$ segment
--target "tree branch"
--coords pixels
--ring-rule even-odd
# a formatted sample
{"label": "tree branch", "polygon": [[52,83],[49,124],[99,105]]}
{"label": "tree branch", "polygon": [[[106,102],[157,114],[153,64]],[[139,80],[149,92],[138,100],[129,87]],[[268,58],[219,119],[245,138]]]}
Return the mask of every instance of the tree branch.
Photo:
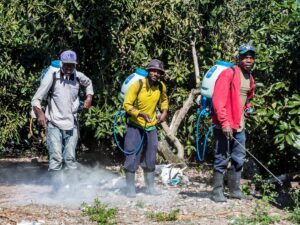
{"label": "tree branch", "polygon": [[171,131],[166,122],[165,122],[161,123],[161,124],[163,128],[166,133],[167,136],[172,142],[176,148],[178,153],[177,155],[179,159],[184,159],[184,147],[180,142],[178,138],[176,138],[176,137],[172,131]]}
{"label": "tree branch", "polygon": [[197,55],[196,48],[195,46],[196,40],[195,40],[191,42],[192,52],[194,66],[195,72],[196,87],[199,88],[200,86],[200,77],[198,60]]}
{"label": "tree branch", "polygon": [[177,111],[176,112],[177,116],[176,120],[172,120],[170,127],[171,132],[176,135],[177,131],[177,130],[185,116],[190,108],[194,103],[195,95],[200,94],[200,90],[198,89],[192,89],[189,95],[187,100],[184,103],[181,109]]}
{"label": "tree branch", "polygon": [[273,84],[272,84],[268,90],[268,91],[263,94],[259,96],[256,97],[263,97],[268,95],[272,90],[275,85],[279,83],[278,82]]}

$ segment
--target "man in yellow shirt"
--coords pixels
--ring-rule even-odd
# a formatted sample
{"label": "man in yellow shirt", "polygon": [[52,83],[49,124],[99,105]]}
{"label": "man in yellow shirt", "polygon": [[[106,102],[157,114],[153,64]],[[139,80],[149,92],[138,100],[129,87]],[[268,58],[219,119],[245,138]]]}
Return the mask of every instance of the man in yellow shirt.
{"label": "man in yellow shirt", "polygon": [[[136,197],[135,182],[135,172],[140,164],[143,169],[146,188],[146,193],[152,195],[158,195],[160,193],[154,189],[155,165],[158,142],[156,124],[157,124],[166,120],[168,108],[168,98],[166,92],[166,87],[164,83],[160,81],[161,76],[165,73],[163,62],[154,58],[146,68],[149,74],[148,76],[140,81],[139,80],[132,84],[126,94],[123,105],[126,112],[129,116],[125,138],[124,147],[126,151],[133,151],[140,144],[143,134],[145,138],[142,149],[134,154],[126,155],[124,166],[126,177],[126,195],[129,197]],[[160,103],[161,114],[156,114],[156,107]]]}

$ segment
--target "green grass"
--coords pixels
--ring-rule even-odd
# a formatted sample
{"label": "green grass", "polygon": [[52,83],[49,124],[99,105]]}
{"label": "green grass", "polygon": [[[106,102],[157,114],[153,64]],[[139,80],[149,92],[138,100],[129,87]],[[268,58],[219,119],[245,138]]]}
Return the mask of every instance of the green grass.
{"label": "green grass", "polygon": [[93,221],[97,222],[98,225],[111,225],[116,224],[115,222],[117,211],[117,209],[113,208],[108,208],[107,205],[106,205],[102,203],[97,199],[96,200],[95,198],[94,203],[92,206],[88,206],[86,203],[82,203],[83,213],[83,215],[87,216]]}
{"label": "green grass", "polygon": [[170,212],[147,212],[146,215],[148,219],[158,222],[167,221],[175,221],[177,220],[178,212],[179,214],[179,209],[175,209]]}
{"label": "green grass", "polygon": [[255,208],[249,216],[241,216],[234,219],[230,224],[239,225],[266,225],[273,224],[276,222],[280,221],[281,219],[279,215],[270,215],[270,207],[267,203],[260,200],[257,200],[256,202],[256,206]]}
{"label": "green grass", "polygon": [[142,201],[138,200],[135,206],[139,208],[145,208],[145,203]]}
{"label": "green grass", "polygon": [[290,211],[289,219],[290,221],[295,223],[296,224],[300,224],[300,208],[295,208],[291,213]]}
{"label": "green grass", "polygon": [[289,219],[290,221],[295,223],[296,224],[300,224],[300,190],[298,189],[294,190],[293,189],[290,193],[290,195],[293,201],[293,205],[289,213]]}
{"label": "green grass", "polygon": [[[271,215],[270,212],[271,207],[270,202],[275,202],[275,200],[278,194],[277,193],[274,184],[271,184],[264,181],[261,176],[257,175],[254,178],[254,183],[260,183],[261,187],[262,195],[260,200],[255,201],[256,205],[251,214],[246,216],[242,216],[234,218],[231,224],[238,225],[266,225],[273,224],[278,221],[282,219],[279,215]],[[250,190],[245,190],[248,191]]]}

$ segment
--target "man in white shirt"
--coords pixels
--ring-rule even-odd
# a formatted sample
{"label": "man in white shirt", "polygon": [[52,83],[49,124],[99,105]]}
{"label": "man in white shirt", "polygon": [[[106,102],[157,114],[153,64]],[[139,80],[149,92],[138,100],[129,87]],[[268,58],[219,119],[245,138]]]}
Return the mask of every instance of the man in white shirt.
{"label": "man in white shirt", "polygon": [[[49,154],[49,171],[59,171],[63,168],[68,169],[77,169],[75,151],[78,140],[78,123],[77,114],[79,107],[79,89],[80,85],[84,86],[86,90],[86,98],[82,107],[88,109],[91,105],[93,93],[92,81],[82,73],[76,70],[77,56],[75,52],[71,50],[68,50],[61,53],[60,58],[62,67],[52,74],[47,74],[42,80],[40,85],[31,102],[32,107],[37,119],[38,123],[47,130],[47,146]],[[45,96],[48,96],[48,103],[45,112],[42,110],[41,103]]]}

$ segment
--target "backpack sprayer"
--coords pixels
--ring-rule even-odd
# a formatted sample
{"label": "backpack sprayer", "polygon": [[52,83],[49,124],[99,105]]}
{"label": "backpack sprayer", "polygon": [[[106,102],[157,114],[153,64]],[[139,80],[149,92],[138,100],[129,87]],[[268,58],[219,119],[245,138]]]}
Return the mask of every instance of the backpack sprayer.
{"label": "backpack sprayer", "polygon": [[196,150],[199,161],[203,161],[204,159],[206,148],[207,140],[215,125],[212,125],[208,130],[205,136],[202,152],[200,152],[199,143],[199,130],[201,118],[203,116],[207,117],[211,117],[213,115],[212,102],[212,97],[216,80],[217,80],[221,72],[228,68],[233,68],[234,64],[232,63],[218,60],[215,65],[208,70],[204,76],[200,92],[201,93],[200,106],[197,111],[196,133]]}
{"label": "backpack sprayer", "polygon": [[[118,112],[115,114],[114,119],[113,131],[115,143],[120,150],[127,155],[129,155],[136,154],[142,147],[144,140],[145,133],[144,131],[140,142],[133,150],[129,151],[126,150],[122,148],[118,140],[117,135],[117,129],[118,121],[124,119],[122,118],[127,118],[127,116],[126,112],[122,109],[122,105],[124,101],[125,96],[131,85],[138,80],[140,80],[148,76],[148,72],[146,70],[142,69],[138,68],[140,69],[136,69],[134,73],[127,77],[123,83],[121,89],[119,96],[120,104]],[[138,93],[141,90],[139,89]]]}
{"label": "backpack sprayer", "polygon": [[[40,76],[40,81],[41,81],[47,76],[52,76],[54,81],[54,78],[55,80],[54,74],[58,72],[60,70],[61,66],[61,60],[52,60],[50,66],[49,66],[43,71],[41,77]],[[36,116],[32,108],[30,114],[31,117],[29,123],[29,132],[32,137],[34,137],[33,132],[33,119],[36,119]],[[80,113],[83,109],[83,106],[84,102],[80,100],[79,103],[78,113],[79,111]],[[47,100],[47,99],[51,94],[47,93],[49,94],[42,100]],[[51,92],[52,90],[52,86],[51,89],[48,91]],[[53,80],[53,84],[54,86],[54,82]]]}
{"label": "backpack sprayer", "polygon": [[[47,76],[51,76],[55,73],[59,71],[61,66],[61,61],[59,60],[52,60],[50,66],[49,66],[43,71],[41,76],[40,78],[40,82]],[[29,134],[33,137],[34,137],[33,130],[33,119],[36,119],[36,116],[32,108],[30,114],[31,117],[29,123]],[[45,100],[49,97],[47,96],[42,100]],[[42,142],[44,141],[39,139],[39,140],[37,141]],[[44,136],[46,135],[42,135]],[[41,137],[43,138],[45,137]]]}
{"label": "backpack sprayer", "polygon": [[[205,136],[205,139],[203,145],[203,149],[200,153],[199,144],[199,131],[200,121],[202,116],[208,117],[213,115],[212,102],[212,97],[214,89],[215,83],[219,76],[224,70],[229,68],[233,68],[234,64],[229,62],[226,62],[218,60],[215,65],[208,70],[203,79],[201,88],[200,93],[201,93],[200,106],[197,111],[196,136],[196,148],[197,154],[199,161],[203,161],[205,156],[206,146],[207,140],[215,125],[212,125],[208,130]],[[282,186],[283,184],[279,178],[277,177],[265,166],[251,153],[237,140],[233,136],[233,140],[237,142],[242,148],[272,176],[273,176],[278,183]],[[252,113],[252,109],[250,107],[248,113]],[[228,137],[228,144],[230,140]],[[234,68],[233,71],[235,73]]]}

